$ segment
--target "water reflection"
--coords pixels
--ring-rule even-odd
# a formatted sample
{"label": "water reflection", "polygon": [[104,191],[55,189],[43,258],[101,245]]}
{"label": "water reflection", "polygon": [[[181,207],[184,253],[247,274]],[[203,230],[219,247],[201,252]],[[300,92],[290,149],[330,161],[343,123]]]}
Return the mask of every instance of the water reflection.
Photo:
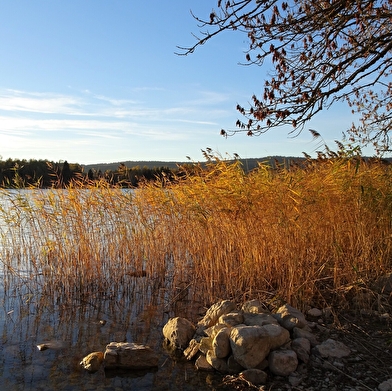
{"label": "water reflection", "polygon": [[[142,390],[208,390],[215,389],[221,378],[210,374],[197,372],[192,363],[174,360],[162,347],[162,327],[171,314],[163,309],[161,297],[155,297],[142,309],[130,302],[120,302],[99,298],[87,302],[77,302],[67,305],[55,305],[44,296],[27,294],[22,289],[3,292],[1,314],[1,340],[0,385],[1,389],[20,390],[115,390],[123,389]],[[120,340],[147,344],[160,353],[159,368],[149,371],[105,371],[102,367],[98,372],[91,374],[82,369],[79,365],[81,358],[94,351],[103,351],[109,342]],[[49,348],[39,351],[37,344],[48,344]]]}
{"label": "water reflection", "polygon": [[[134,273],[144,269],[143,262],[136,265],[128,260],[134,249],[131,242],[124,240],[123,234],[113,238],[114,230],[129,234],[129,215],[123,205],[114,215],[106,212],[90,213],[83,211],[81,219],[74,221],[83,224],[78,230],[70,230],[68,234],[80,239],[85,235],[85,243],[89,244],[92,234],[97,248],[92,249],[91,254],[101,260],[100,280],[85,279],[83,273],[91,270],[80,268],[80,280],[83,284],[83,290],[78,289],[78,281],[60,279],[56,261],[63,260],[62,265],[67,265],[60,253],[51,258],[50,240],[56,242],[70,240],[63,232],[70,225],[69,218],[75,211],[69,209],[65,215],[48,214],[47,219],[56,218],[47,234],[34,214],[23,214],[30,206],[30,193],[25,191],[1,193],[0,206],[0,324],[1,345],[0,370],[0,389],[9,390],[184,390],[206,390],[217,389],[222,376],[195,371],[193,363],[172,358],[162,347],[162,329],[169,317],[180,316],[195,320],[195,301],[188,302],[189,283],[173,285],[174,268],[169,255],[163,253],[164,277],[153,270],[148,273]],[[79,363],[84,356],[95,351],[104,351],[107,344],[113,341],[120,342],[124,341],[146,344],[161,354],[158,369],[150,371],[106,371],[102,368],[92,375],[80,367]],[[51,281],[51,272],[44,267],[56,269]],[[48,262],[35,262],[40,257]],[[77,261],[73,265],[78,265],[79,258],[70,258]],[[83,232],[85,226],[89,228],[88,233]],[[109,244],[114,251],[108,253]],[[45,348],[37,349],[43,343]]]}

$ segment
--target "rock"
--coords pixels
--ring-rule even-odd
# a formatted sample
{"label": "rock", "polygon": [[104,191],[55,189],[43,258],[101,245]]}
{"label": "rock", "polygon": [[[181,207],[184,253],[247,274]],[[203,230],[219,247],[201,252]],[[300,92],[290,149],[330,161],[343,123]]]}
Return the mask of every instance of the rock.
{"label": "rock", "polygon": [[207,311],[205,316],[198,323],[198,327],[202,327],[207,328],[212,326],[216,324],[219,318],[223,315],[231,312],[235,310],[236,306],[234,302],[228,300],[224,300],[211,306]]}
{"label": "rock", "polygon": [[297,338],[292,341],[291,347],[293,351],[297,354],[298,359],[305,363],[308,363],[310,355],[310,353],[311,345],[309,340],[305,338]]}
{"label": "rock", "polygon": [[65,345],[63,341],[54,340],[50,340],[37,345],[37,347],[39,351],[43,351],[49,349],[55,349],[53,350],[61,349],[65,347]]}
{"label": "rock", "polygon": [[261,313],[266,312],[264,304],[260,301],[256,299],[245,302],[242,306],[242,310],[247,313]]}
{"label": "rock", "polygon": [[93,352],[83,358],[80,364],[83,368],[90,372],[94,372],[98,371],[102,364],[104,360],[104,353],[102,352]]}
{"label": "rock", "polygon": [[203,354],[207,354],[208,351],[212,349],[212,340],[214,340],[210,337],[203,337],[202,339],[201,337],[199,349]]}
{"label": "rock", "polygon": [[286,303],[278,309],[275,317],[278,321],[280,325],[290,331],[295,327],[302,328],[306,326],[307,322],[302,312]]}
{"label": "rock", "polygon": [[204,355],[200,355],[196,361],[195,364],[195,366],[197,370],[206,371],[213,371],[214,369],[207,361],[206,357]]}
{"label": "rock", "polygon": [[265,331],[267,337],[269,338],[271,351],[272,350],[274,350],[284,345],[290,341],[290,333],[286,329],[282,327],[277,324],[267,324],[263,326],[262,326]]}
{"label": "rock", "polygon": [[191,360],[192,359],[198,354],[200,346],[200,343],[198,342],[194,339],[192,339],[189,344],[187,348],[184,351],[184,355],[187,360]]}
{"label": "rock", "polygon": [[149,347],[142,344],[118,342],[112,342],[107,345],[104,357],[104,364],[107,369],[121,368],[136,369],[146,369],[158,366],[158,355]]}
{"label": "rock", "polygon": [[378,385],[378,390],[381,391],[392,391],[392,378],[385,381]]}
{"label": "rock", "polygon": [[283,349],[281,350],[276,350],[271,352],[268,359],[270,371],[275,375],[282,376],[288,376],[296,370],[298,365],[298,361],[296,353],[293,350]]}
{"label": "rock", "polygon": [[213,368],[222,373],[229,373],[227,362],[225,359],[220,358],[216,357],[213,351],[209,350],[206,355],[206,359],[207,361]]}
{"label": "rock", "polygon": [[312,347],[314,347],[319,344],[319,342],[316,337],[315,335],[308,331],[300,328],[295,327],[292,331],[292,335],[293,339],[300,338],[304,338],[308,339]]}
{"label": "rock", "polygon": [[217,358],[223,358],[227,357],[231,353],[230,340],[229,338],[230,334],[230,330],[228,327],[224,327],[226,328],[221,329],[215,336],[212,342],[212,350],[214,354]]}
{"label": "rock", "polygon": [[264,359],[256,368],[256,369],[260,369],[263,370],[267,369],[269,364],[268,363],[268,359],[267,359],[268,357]]}
{"label": "rock", "polygon": [[235,326],[239,324],[244,323],[244,317],[242,311],[238,311],[236,312],[231,312],[227,314],[220,316],[218,322],[219,324],[223,324],[229,327]]}
{"label": "rock", "polygon": [[214,338],[217,333],[222,329],[228,327],[224,324],[219,324],[219,323],[217,324],[212,326],[204,330],[204,333],[208,336],[212,338]]}
{"label": "rock", "polygon": [[274,324],[278,325],[278,321],[270,314],[266,313],[244,313],[243,317],[244,321],[242,322],[246,325],[251,326],[257,326],[255,325],[262,326],[268,324]]}
{"label": "rock", "polygon": [[340,358],[348,356],[351,352],[351,350],[344,344],[342,342],[336,341],[332,339],[327,339],[327,340],[322,343],[323,344],[318,345],[314,348],[315,352],[324,358],[332,357],[333,358]]}
{"label": "rock", "polygon": [[228,372],[234,374],[236,374],[240,372],[244,369],[235,359],[233,355],[230,355],[227,360]]}
{"label": "rock", "polygon": [[259,385],[265,384],[267,380],[267,373],[259,369],[248,369],[243,371],[239,374],[240,378],[241,378],[252,384],[256,386]]}
{"label": "rock", "polygon": [[230,343],[234,358],[241,366],[247,369],[255,368],[259,364],[265,359],[270,351],[270,338],[262,326],[249,326],[241,325],[233,328],[230,334]]}
{"label": "rock", "polygon": [[317,318],[322,316],[322,311],[320,309],[316,308],[312,308],[307,311],[307,313],[308,315],[313,318]]}
{"label": "rock", "polygon": [[188,320],[184,318],[179,317],[175,317],[170,319],[163,328],[163,334],[165,338],[169,343],[177,348],[181,349],[185,349],[194,335],[196,330],[193,324]]}
{"label": "rock", "polygon": [[288,380],[289,382],[292,387],[298,387],[301,383],[303,379],[298,373],[294,372],[295,373],[290,374]]}

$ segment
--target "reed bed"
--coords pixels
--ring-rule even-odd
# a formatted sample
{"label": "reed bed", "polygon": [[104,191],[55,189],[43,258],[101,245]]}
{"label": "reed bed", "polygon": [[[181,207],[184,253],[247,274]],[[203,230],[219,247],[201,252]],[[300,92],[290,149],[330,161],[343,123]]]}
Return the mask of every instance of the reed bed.
{"label": "reed bed", "polygon": [[258,297],[271,302],[283,300],[302,308],[310,304],[344,305],[348,295],[371,288],[371,283],[379,276],[391,271],[391,235],[392,195],[391,167],[380,162],[341,158],[310,161],[301,166],[272,168],[264,163],[251,173],[245,173],[239,162],[228,162],[215,158],[206,168],[196,165],[184,169],[174,183],[147,183],[137,190],[127,191],[112,188],[103,182],[86,185],[75,182],[66,189],[3,191],[0,213],[1,255],[6,284],[11,285],[15,279],[20,279],[31,292],[39,291],[59,302],[76,299],[132,297],[136,300],[161,296],[168,307],[185,300],[208,304],[224,297],[239,300]]}

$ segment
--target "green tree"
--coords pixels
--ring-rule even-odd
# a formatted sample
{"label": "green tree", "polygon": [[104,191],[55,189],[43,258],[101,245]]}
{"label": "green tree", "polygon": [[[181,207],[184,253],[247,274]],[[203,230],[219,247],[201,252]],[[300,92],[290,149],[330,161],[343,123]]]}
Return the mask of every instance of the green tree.
{"label": "green tree", "polygon": [[61,171],[61,184],[67,186],[70,182],[73,176],[69,163],[65,160]]}
{"label": "green tree", "polygon": [[245,118],[237,121],[235,130],[222,130],[221,134],[226,136],[245,131],[249,135],[258,135],[278,126],[291,124],[293,134],[298,134],[309,120],[322,110],[339,101],[346,101],[354,113],[360,113],[360,123],[348,130],[351,142],[372,143],[378,152],[391,151],[389,134],[392,123],[392,84],[390,80],[392,61],[392,0],[292,0],[287,2],[279,0],[218,0],[216,9],[206,18],[195,17],[201,29],[201,35],[193,46],[179,48],[185,56],[217,35],[232,29],[246,35],[249,43],[245,56],[245,64],[263,65],[268,59],[273,67],[265,81],[262,96],[253,96],[249,107],[237,106],[238,110]]}

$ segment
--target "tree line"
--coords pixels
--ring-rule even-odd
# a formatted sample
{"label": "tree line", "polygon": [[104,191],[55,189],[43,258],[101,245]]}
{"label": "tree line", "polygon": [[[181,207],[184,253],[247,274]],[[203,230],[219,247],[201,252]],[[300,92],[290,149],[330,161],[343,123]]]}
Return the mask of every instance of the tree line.
{"label": "tree line", "polygon": [[9,159],[5,160],[0,160],[0,188],[26,188],[30,187],[43,188],[63,188],[68,186],[72,181],[76,181],[81,184],[86,184],[104,180],[111,185],[123,187],[137,187],[141,181],[149,181],[159,179],[171,180],[175,175],[175,170],[165,167],[154,167],[154,168],[135,166],[136,167],[128,167],[124,164],[120,163],[117,169],[101,171],[90,168],[86,173],[83,166],[77,163],[69,163],[66,161],[55,162],[47,160],[23,159]]}

